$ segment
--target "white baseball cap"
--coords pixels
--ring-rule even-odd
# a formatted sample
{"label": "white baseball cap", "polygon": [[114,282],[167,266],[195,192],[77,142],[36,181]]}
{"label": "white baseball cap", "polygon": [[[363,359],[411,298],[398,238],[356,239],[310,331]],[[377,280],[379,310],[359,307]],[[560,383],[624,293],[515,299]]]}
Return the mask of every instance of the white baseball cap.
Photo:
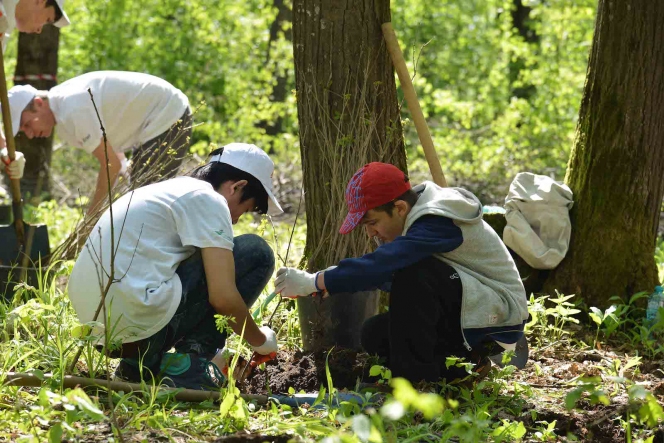
{"label": "white baseball cap", "polygon": [[8,99],[12,123],[13,136],[16,136],[19,131],[21,118],[22,113],[28,105],[38,93],[37,89],[30,85],[18,85],[12,87],[8,92]]}
{"label": "white baseball cap", "polygon": [[59,20],[54,23],[53,22],[54,26],[61,28],[70,25],[70,21],[67,15],[64,10],[64,6],[65,0],[55,0],[60,9],[61,13],[62,11],[62,16]]}
{"label": "white baseball cap", "polygon": [[277,215],[283,213],[283,210],[275,197],[272,190],[272,177],[274,169],[274,163],[264,151],[253,144],[239,143],[231,143],[223,147],[223,153],[214,155],[210,158],[209,163],[216,162],[225,163],[250,174],[260,181],[268,196],[268,215]]}

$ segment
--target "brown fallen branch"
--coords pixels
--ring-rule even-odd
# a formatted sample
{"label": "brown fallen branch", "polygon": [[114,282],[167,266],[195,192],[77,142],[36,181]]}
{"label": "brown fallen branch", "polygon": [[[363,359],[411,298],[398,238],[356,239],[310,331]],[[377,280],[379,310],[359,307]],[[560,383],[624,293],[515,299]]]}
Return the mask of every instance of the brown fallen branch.
{"label": "brown fallen branch", "polygon": [[[110,389],[116,392],[133,392],[147,395],[141,384],[118,381],[113,381],[66,375],[63,380],[63,385],[65,388],[88,387],[94,387],[102,389]],[[220,400],[220,391],[209,391],[175,388],[160,386],[158,389],[160,393],[168,394],[172,394],[176,400],[186,402],[201,402],[209,400]],[[52,374],[45,374],[42,379],[33,374],[25,373],[8,372],[0,375],[0,380],[4,380],[3,385],[8,386],[41,387],[45,380],[52,380]],[[239,395],[246,401],[252,401],[262,405],[268,403],[268,396],[264,395],[244,394]]]}

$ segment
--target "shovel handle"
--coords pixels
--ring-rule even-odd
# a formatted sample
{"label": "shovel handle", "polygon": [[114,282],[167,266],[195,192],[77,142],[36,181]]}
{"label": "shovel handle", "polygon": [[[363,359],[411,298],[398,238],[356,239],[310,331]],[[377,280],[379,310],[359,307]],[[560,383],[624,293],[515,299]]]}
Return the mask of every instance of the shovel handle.
{"label": "shovel handle", "polygon": [[[0,97],[3,125],[8,153],[9,161],[15,161],[16,152],[13,134],[10,110],[8,99],[8,93],[5,72],[4,59],[4,55],[0,49]],[[10,179],[12,195],[12,206],[14,218],[14,223],[19,244],[22,248],[24,245],[24,228],[22,206],[22,202],[19,179]]]}
{"label": "shovel handle", "polygon": [[398,76],[406,101],[407,106],[411,114],[434,182],[441,187],[447,187],[447,183],[434,147],[433,142],[413,85],[401,50],[394,30],[390,21],[381,25],[387,48]]}

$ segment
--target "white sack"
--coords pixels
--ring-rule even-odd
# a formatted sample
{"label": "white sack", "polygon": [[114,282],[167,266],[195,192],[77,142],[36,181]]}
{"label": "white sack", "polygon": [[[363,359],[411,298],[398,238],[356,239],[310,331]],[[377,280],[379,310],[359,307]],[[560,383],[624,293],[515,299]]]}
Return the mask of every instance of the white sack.
{"label": "white sack", "polygon": [[573,204],[571,189],[566,185],[557,183],[549,177],[530,173],[519,173],[512,182],[505,203],[507,225],[504,230],[503,237],[504,243],[526,261],[534,269],[554,269],[562,260],[568,251],[571,232],[571,224],[569,216],[569,211]]}

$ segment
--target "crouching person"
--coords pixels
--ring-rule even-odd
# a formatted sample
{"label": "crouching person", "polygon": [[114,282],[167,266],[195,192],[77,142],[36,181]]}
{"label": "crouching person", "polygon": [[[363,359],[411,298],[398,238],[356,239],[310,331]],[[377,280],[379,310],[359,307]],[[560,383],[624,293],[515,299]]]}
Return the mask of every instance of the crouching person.
{"label": "crouching person", "polygon": [[366,351],[383,357],[395,377],[404,377],[413,382],[425,381],[434,382],[444,378],[449,381],[467,376],[465,369],[454,366],[447,368],[446,359],[451,356],[461,357],[481,368],[490,368],[489,356],[497,353],[499,348],[513,349],[520,338],[528,315],[525,291],[514,262],[499,236],[482,218],[482,205],[473,194],[461,188],[442,188],[431,182],[425,182],[412,189],[407,176],[394,166],[382,163],[370,163],[361,168],[349,182],[345,195],[349,212],[340,230],[340,234],[347,234],[360,225],[381,244],[373,253],[340,261],[337,267],[311,274],[296,269],[282,268],[277,273],[276,288],[286,297],[304,296],[321,291],[336,293],[362,291],[391,285],[390,291],[389,312],[369,318],[363,325],[361,341]]}
{"label": "crouching person", "polygon": [[[115,375],[136,382],[150,374],[165,376],[174,386],[195,389],[216,388],[223,377],[221,373],[224,363],[217,351],[224,347],[227,335],[216,328],[215,313],[232,318],[229,324],[235,333],[241,334],[257,354],[268,355],[277,351],[276,335],[270,328],[257,326],[248,311],[266,285],[274,270],[274,256],[266,242],[257,235],[249,234],[233,237],[233,226],[245,212],[277,214],[282,211],[272,192],[271,176],[274,166],[268,155],[254,145],[234,143],[214,151],[206,164],[194,170],[189,176],[179,177],[140,188],[127,194],[116,201],[105,213],[96,224],[75,265],[69,281],[69,297],[81,323],[92,321],[111,269],[111,236],[114,235],[115,255],[113,280],[105,299],[111,355],[122,359]],[[103,310],[98,321],[103,322]]]}

